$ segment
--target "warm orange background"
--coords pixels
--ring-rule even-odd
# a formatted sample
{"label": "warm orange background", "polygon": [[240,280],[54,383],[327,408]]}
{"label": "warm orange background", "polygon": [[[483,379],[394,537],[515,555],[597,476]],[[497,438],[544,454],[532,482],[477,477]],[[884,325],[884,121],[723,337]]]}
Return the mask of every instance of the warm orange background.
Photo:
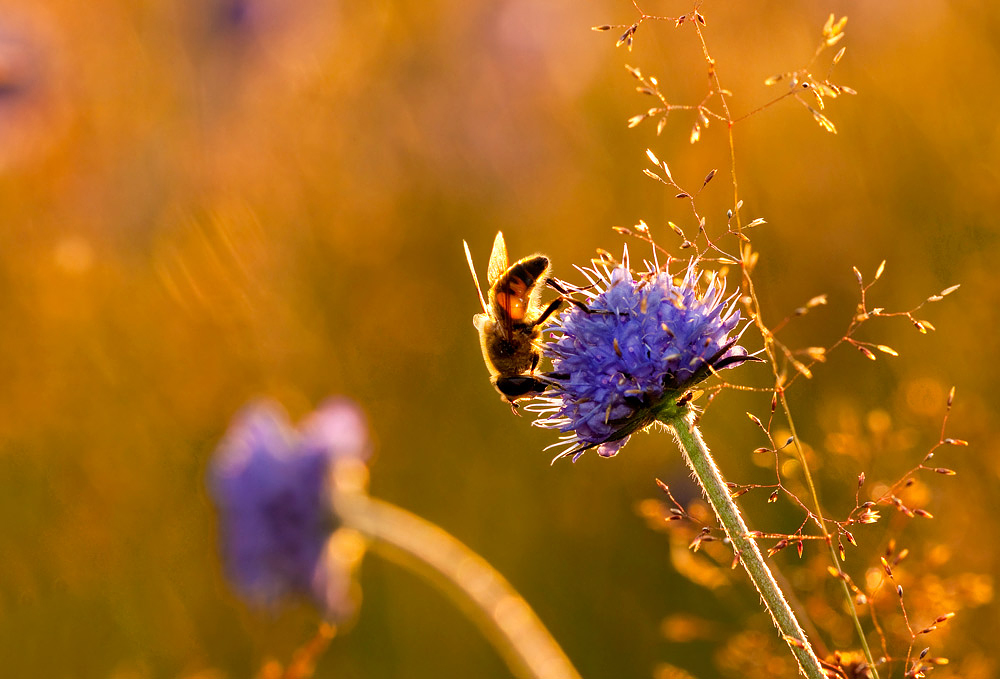
{"label": "warm orange background", "polygon": [[[628,1],[352,2],[345,0],[247,0],[243,20],[218,1],[4,2],[0,19],[0,674],[12,677],[247,677],[268,657],[286,658],[312,631],[316,615],[303,607],[272,617],[246,611],[223,582],[203,469],[230,416],[251,396],[271,394],[299,417],[329,393],[353,396],[368,410],[378,443],[371,492],[438,523],[486,557],[523,592],[586,677],[648,677],[664,662],[703,676],[771,676],[750,666],[783,651],[742,577],[694,583],[677,571],[687,541],[651,530],[635,511],[659,476],[688,498],[695,496],[674,446],[664,434],[637,437],[618,458],[548,466],[551,435],[514,419],[488,384],[471,320],[478,304],[460,246],[467,238],[483,272],[494,232],[502,228],[513,256],[545,251],[565,278],[599,246],[618,253],[623,241],[608,228],[645,219],[668,247],[676,246],[665,221],[691,228],[689,211],[641,172],[649,146],[689,185],[719,167],[701,203],[710,228],[719,228],[730,197],[724,129],[715,124],[689,145],[690,116],[675,114],[659,139],[650,124],[626,130],[625,120],[649,106],[622,65],[640,66],[680,103],[696,102],[705,93],[706,69],[691,30],[644,23],[631,55],[590,25],[633,21]],[[956,282],[963,288],[920,314],[939,329],[925,337],[903,320],[871,322],[861,336],[901,352],[872,363],[847,347],[789,394],[830,510],[841,514],[853,504],[854,478],[895,479],[934,444],[948,387],[959,387],[950,432],[972,445],[945,450],[935,462],[960,472],[918,483],[916,502],[938,518],[909,521],[885,509],[882,523],[856,531],[861,546],[846,565],[860,583],[889,530],[912,555],[899,570],[917,626],[950,609],[960,614],[947,628],[917,642],[953,660],[933,676],[994,677],[1000,452],[997,411],[1000,10],[991,2],[923,0],[916,2],[705,3],[707,38],[737,111],[747,111],[775,94],[762,80],[808,62],[829,11],[851,17],[836,79],[859,91],[827,109],[840,134],[824,133],[801,106],[789,100],[735,128],[744,214],[768,220],[754,235],[761,258],[756,281],[771,323],[815,295],[828,292],[830,301],[782,335],[793,346],[831,343],[844,330],[857,300],[852,265],[869,275],[887,258],[872,304],[899,311]],[[421,580],[372,556],[363,566],[364,607],[353,631],[335,640],[317,670],[318,677],[509,677],[473,625]],[[764,443],[743,412],[766,413],[768,396],[725,393],[702,423],[725,473],[735,480],[769,482],[749,452]],[[818,561],[800,566],[790,550],[776,557],[820,621],[837,618],[822,607],[839,605]],[[791,506],[752,495],[742,500],[755,527],[791,532],[800,520]],[[748,365],[731,379],[765,385],[767,369]],[[648,12],[688,12],[686,3],[650,2]],[[850,646],[850,629],[834,624],[825,639]]]}

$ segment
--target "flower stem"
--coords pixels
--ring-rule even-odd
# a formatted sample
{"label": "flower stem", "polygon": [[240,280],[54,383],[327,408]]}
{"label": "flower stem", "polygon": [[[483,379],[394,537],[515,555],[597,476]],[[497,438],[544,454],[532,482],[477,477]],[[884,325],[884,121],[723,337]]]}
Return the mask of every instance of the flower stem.
{"label": "flower stem", "polygon": [[799,665],[801,673],[810,679],[826,679],[826,675],[793,612],[766,563],[755,541],[749,537],[749,531],[697,427],[693,422],[693,413],[687,412],[665,419],[664,423],[671,429],[684,455],[685,460],[696,476],[748,575],[764,601],[776,627],[788,644]]}
{"label": "flower stem", "polygon": [[581,679],[570,661],[528,604],[490,564],[466,546],[434,524],[391,504],[360,494],[352,494],[336,498],[336,512],[344,526],[357,531],[372,541],[372,548],[385,557],[424,576],[453,596],[473,617],[515,674],[522,679]]}

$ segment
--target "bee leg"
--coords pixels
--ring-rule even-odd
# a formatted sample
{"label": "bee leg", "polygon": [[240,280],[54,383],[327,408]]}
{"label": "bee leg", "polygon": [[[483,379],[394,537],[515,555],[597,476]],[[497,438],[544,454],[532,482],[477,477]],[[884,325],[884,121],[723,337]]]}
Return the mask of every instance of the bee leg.
{"label": "bee leg", "polygon": [[546,284],[560,294],[560,295],[567,296],[573,292],[581,292],[589,289],[595,287],[596,284],[591,284],[586,286],[580,287],[559,279],[553,278],[546,279]]}
{"label": "bee leg", "polygon": [[561,295],[566,296],[570,294],[565,286],[571,285],[554,278],[549,278],[545,281],[547,285],[552,288]]}
{"label": "bee leg", "polygon": [[572,292],[567,287],[572,287],[574,293],[585,288],[579,288],[563,281],[553,278],[546,279],[546,284],[560,294],[562,300],[566,301],[586,312],[590,312],[589,308],[582,302],[569,296]]}
{"label": "bee leg", "polygon": [[607,310],[592,309],[582,302],[578,300],[567,298],[569,302],[585,313],[589,314],[604,315],[614,315],[614,312]]}
{"label": "bee leg", "polygon": [[560,308],[564,300],[563,298],[557,298],[548,305],[539,317],[532,325],[532,327],[543,324],[552,314]]}
{"label": "bee leg", "polygon": [[[614,315],[614,312],[607,310],[602,310],[592,309],[582,302],[569,296],[571,292],[566,288],[571,284],[551,278],[545,282],[561,295],[561,299],[572,304],[585,313],[589,314],[606,315]],[[593,284],[582,288],[572,286],[574,292],[585,290],[594,286]]]}
{"label": "bee leg", "polygon": [[569,302],[583,312],[589,315],[599,315],[612,316],[616,315],[621,316],[628,316],[627,312],[618,312],[602,309],[594,309],[589,307],[584,303],[578,300],[570,298],[564,298]]}
{"label": "bee leg", "polygon": [[557,292],[565,297],[574,292],[583,292],[596,287],[596,283],[584,286],[578,286],[556,278],[550,278],[546,280],[546,284],[553,288]]}

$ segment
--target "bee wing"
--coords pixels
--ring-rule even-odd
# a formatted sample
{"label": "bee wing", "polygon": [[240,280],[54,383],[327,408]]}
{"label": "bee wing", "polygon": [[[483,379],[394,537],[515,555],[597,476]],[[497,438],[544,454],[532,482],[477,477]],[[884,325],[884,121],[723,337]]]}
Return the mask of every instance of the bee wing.
{"label": "bee wing", "polygon": [[509,268],[507,252],[504,239],[502,233],[498,231],[494,243],[488,267],[488,282],[492,287],[496,282]]}
{"label": "bee wing", "polygon": [[472,276],[474,280],[484,313],[487,312],[487,305],[481,289],[472,259],[469,247],[466,241],[463,240],[464,249]]}
{"label": "bee wing", "polygon": [[513,300],[509,294],[496,294],[496,287],[498,283],[510,269],[507,251],[502,232],[498,231],[494,241],[488,268],[488,280],[491,286],[490,301],[496,305],[494,310],[496,317],[497,329],[501,337],[508,339],[513,335],[513,319],[511,305]]}

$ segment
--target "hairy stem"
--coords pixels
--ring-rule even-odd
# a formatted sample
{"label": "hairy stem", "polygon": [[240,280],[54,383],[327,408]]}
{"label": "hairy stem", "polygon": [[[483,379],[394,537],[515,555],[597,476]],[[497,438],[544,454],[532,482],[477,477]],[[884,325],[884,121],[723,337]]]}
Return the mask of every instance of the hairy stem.
{"label": "hairy stem", "polygon": [[372,541],[372,548],[385,557],[424,576],[453,597],[476,621],[517,677],[524,679],[581,679],[570,661],[528,604],[490,564],[462,543],[435,525],[394,505],[357,493],[336,498],[336,512],[346,527],[357,531]]}
{"label": "hairy stem", "polygon": [[687,463],[696,476],[748,575],[764,601],[779,632],[783,635],[798,663],[801,673],[810,679],[826,679],[826,675],[793,612],[766,563],[755,541],[749,537],[749,531],[698,429],[694,424],[691,411],[664,420],[675,436]]}

